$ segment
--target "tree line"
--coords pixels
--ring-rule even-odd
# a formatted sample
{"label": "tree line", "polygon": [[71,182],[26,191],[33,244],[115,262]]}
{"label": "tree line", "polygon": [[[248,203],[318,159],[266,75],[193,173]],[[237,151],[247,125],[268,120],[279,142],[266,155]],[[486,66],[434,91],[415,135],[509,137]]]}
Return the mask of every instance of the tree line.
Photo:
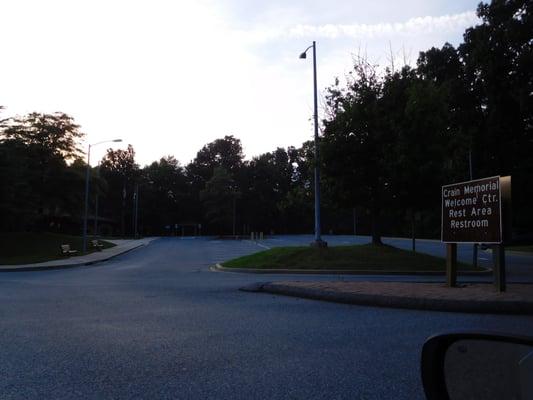
{"label": "tree line", "polygon": [[[374,242],[379,243],[382,234],[405,235],[414,230],[425,237],[438,237],[440,229],[440,187],[444,184],[495,175],[511,175],[513,180],[513,204],[514,226],[517,233],[531,232],[533,214],[530,205],[533,194],[533,41],[533,4],[525,0],[494,0],[489,4],[481,3],[477,10],[481,23],[465,31],[462,43],[456,48],[449,44],[420,53],[416,65],[382,69],[356,57],[352,71],[342,79],[336,79],[324,94],[324,118],[321,124],[321,159],[324,232],[372,234]],[[138,229],[141,234],[248,234],[252,231],[283,233],[311,232],[313,228],[313,170],[315,163],[312,142],[305,142],[300,147],[278,148],[245,161],[240,140],[233,136],[226,136],[203,146],[190,164],[182,165],[170,155],[143,167],[137,164],[133,147],[122,150],[109,150],[97,167],[91,168],[91,216],[101,234],[132,234],[135,224],[135,205],[138,205]],[[84,135],[72,117],[61,113],[50,114],[32,113],[25,116],[0,120],[0,231],[47,230],[79,233],[82,211],[85,164],[81,145]]]}
{"label": "tree line", "polygon": [[389,67],[382,75],[364,60],[356,59],[354,68],[342,86],[338,80],[327,91],[322,155],[327,185],[340,205],[362,205],[371,215],[373,242],[380,242],[380,220],[388,215],[405,226],[414,226],[418,219],[431,236],[437,236],[440,224],[440,185],[495,175],[511,175],[513,180],[514,225],[519,236],[522,231],[531,233],[533,214],[530,206],[533,193],[533,3],[525,0],[495,0],[488,4],[481,3],[476,12],[482,23],[465,31],[462,44],[455,48],[449,44],[420,53],[416,67],[405,66],[399,72]]}
{"label": "tree line", "polygon": [[[149,235],[192,233],[219,234],[247,234],[253,230],[296,232],[303,228],[301,204],[292,201],[289,192],[299,190],[307,174],[298,172],[306,167],[305,158],[294,148],[276,150],[245,161],[240,140],[232,136],[226,136],[203,146],[193,161],[184,167],[172,156],[167,156],[141,168],[136,161],[134,148],[129,144],[126,149],[109,149],[97,166],[90,169],[89,231],[93,230],[93,223],[97,218],[99,234],[132,235],[135,222],[135,202],[138,202],[139,233]],[[61,113],[50,114],[32,113],[25,116],[3,120],[0,145],[0,227],[1,231],[52,231],[74,233],[80,233],[84,198],[85,172],[87,168],[80,145],[84,135],[71,116]]]}

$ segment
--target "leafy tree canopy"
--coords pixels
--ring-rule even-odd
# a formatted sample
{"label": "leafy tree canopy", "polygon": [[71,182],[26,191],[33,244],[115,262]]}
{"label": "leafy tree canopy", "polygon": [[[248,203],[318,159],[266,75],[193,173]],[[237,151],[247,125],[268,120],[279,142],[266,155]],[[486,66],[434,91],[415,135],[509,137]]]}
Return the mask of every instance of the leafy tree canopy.
{"label": "leafy tree canopy", "polygon": [[135,152],[132,145],[130,143],[126,150],[120,149],[108,149],[106,154],[100,164],[102,169],[107,173],[111,173],[116,174],[126,179],[133,180],[135,174],[138,169],[138,166],[135,161]]}
{"label": "leafy tree canopy", "polygon": [[198,152],[196,157],[187,167],[188,172],[194,176],[203,178],[204,182],[210,179],[213,174],[216,167],[221,167],[234,176],[243,165],[243,161],[244,157],[240,140],[230,135],[207,144]]}
{"label": "leafy tree canopy", "polygon": [[25,144],[30,145],[38,145],[47,150],[55,154],[60,154],[66,161],[72,161],[81,156],[83,152],[80,147],[80,143],[85,134],[80,131],[80,126],[75,123],[73,118],[64,113],[45,114],[34,112],[26,116],[8,119],[2,132],[3,138],[19,140]]}
{"label": "leafy tree canopy", "polygon": [[219,226],[219,229],[227,229],[226,232],[229,232],[229,226],[232,220],[234,203],[241,194],[238,190],[235,181],[225,169],[221,167],[216,167],[212,177],[206,184],[205,189],[200,192],[200,199],[204,204],[207,220],[211,223]]}

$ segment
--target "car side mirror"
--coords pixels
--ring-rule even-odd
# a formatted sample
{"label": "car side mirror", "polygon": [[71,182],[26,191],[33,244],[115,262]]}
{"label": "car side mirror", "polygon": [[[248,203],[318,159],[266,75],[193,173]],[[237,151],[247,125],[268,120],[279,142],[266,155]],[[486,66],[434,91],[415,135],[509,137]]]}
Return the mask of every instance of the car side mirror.
{"label": "car side mirror", "polygon": [[434,336],[428,339],[423,346],[421,364],[422,380],[427,400],[501,400],[533,400],[533,338],[509,336],[499,334],[466,332],[464,333],[453,333]]}

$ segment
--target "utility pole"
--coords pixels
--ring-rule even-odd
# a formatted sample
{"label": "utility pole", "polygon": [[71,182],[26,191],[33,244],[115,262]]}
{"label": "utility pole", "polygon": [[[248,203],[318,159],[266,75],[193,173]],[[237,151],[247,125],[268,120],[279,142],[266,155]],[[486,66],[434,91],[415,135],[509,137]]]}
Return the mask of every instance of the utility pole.
{"label": "utility pole", "polygon": [[356,236],[356,209],[357,208],[353,207],[353,235]]}
{"label": "utility pole", "polygon": [[98,228],[98,202],[99,198],[98,193],[96,193],[95,198],[95,207],[94,226],[94,230],[93,234],[95,237],[98,236],[97,230]]}
{"label": "utility pole", "polygon": [[236,234],[236,194],[234,194],[233,199],[233,227],[232,232],[233,230],[233,235],[235,238]]}
{"label": "utility pole", "polygon": [[[478,244],[474,242],[473,247],[473,260],[472,264],[474,268],[477,268],[478,260]],[[469,153],[469,168],[470,180],[473,180],[473,172],[472,151],[470,146]]]}
{"label": "utility pole", "polygon": [[121,142],[123,139],[116,139],[110,140],[103,141],[88,145],[87,160],[86,172],[85,185],[85,202],[84,207],[83,230],[82,234],[83,236],[82,249],[82,253],[86,253],[87,249],[87,228],[88,224],[89,192],[90,166],[90,157],[91,147],[104,143],[113,142]]}
{"label": "utility pole", "polygon": [[123,238],[125,235],[125,215],[126,195],[126,184],[125,179],[123,184],[122,199],[121,218],[121,232]]}
{"label": "utility pole", "polygon": [[314,99],[314,148],[315,152],[314,173],[314,183],[315,205],[315,238],[311,245],[317,247],[327,247],[327,242],[322,240],[321,235],[321,224],[320,201],[320,172],[319,151],[318,118],[317,68],[316,63],[316,42],[314,40],[313,44],[306,49],[300,56],[301,59],[305,59],[307,51],[312,48],[313,52],[313,77]]}
{"label": "utility pole", "polygon": [[140,185],[136,184],[134,194],[134,238],[137,239],[138,237],[138,213],[139,193],[139,186]]}
{"label": "utility pole", "polygon": [[86,176],[85,181],[85,205],[84,210],[83,231],[82,253],[85,254],[87,250],[87,227],[88,223],[89,195],[89,190],[90,168],[90,159],[91,143],[88,147],[87,158]]}
{"label": "utility pole", "polygon": [[[99,194],[97,189],[95,196],[95,208],[94,225],[94,229],[93,234],[96,238],[98,235],[98,220]],[[100,162],[98,162],[97,168],[96,170],[98,178],[100,175]]]}

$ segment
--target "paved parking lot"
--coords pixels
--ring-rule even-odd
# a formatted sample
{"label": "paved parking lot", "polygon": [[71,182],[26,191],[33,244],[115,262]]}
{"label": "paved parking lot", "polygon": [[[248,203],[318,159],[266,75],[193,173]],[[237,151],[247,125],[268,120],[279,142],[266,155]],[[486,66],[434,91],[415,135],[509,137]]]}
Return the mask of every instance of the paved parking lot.
{"label": "paved parking lot", "polygon": [[[216,262],[257,251],[258,245],[249,241],[212,241],[205,239],[186,240],[165,238],[101,264],[74,269],[0,274],[0,392],[3,399],[81,398],[278,399],[423,399],[419,367],[420,350],[425,338],[436,333],[458,329],[493,330],[524,334],[533,333],[533,317],[502,315],[482,315],[379,308],[338,304],[273,295],[240,292],[237,288],[261,280],[326,280],[332,277],[272,275],[267,277],[248,274],[211,272],[210,267]],[[308,242],[306,237],[280,238],[279,242]],[[359,277],[336,276],[340,280],[363,279]],[[377,280],[384,277],[364,277]]]}

